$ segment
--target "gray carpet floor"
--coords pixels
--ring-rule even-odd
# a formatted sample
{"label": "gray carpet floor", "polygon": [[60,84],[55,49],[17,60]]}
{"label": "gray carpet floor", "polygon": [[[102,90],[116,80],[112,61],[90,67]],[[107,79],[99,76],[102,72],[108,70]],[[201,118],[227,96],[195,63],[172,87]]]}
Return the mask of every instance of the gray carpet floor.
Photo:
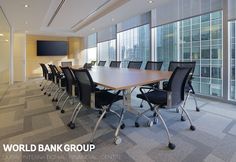
{"label": "gray carpet floor", "polygon": [[[35,79],[22,83],[18,83],[9,87],[1,96],[0,105],[0,162],[7,162],[11,161],[18,162],[28,162],[32,161],[37,162],[65,162],[88,161],[120,161],[124,162],[133,161],[147,162],[151,161],[164,162],[236,162],[236,106],[200,98],[197,99],[201,112],[196,112],[193,100],[190,98],[186,104],[186,108],[190,115],[196,127],[196,131],[190,131],[188,121],[180,122],[180,115],[173,110],[163,110],[162,113],[165,120],[170,131],[172,140],[176,145],[176,150],[170,150],[167,146],[167,137],[161,122],[151,127],[146,126],[147,121],[144,119],[140,120],[140,128],[134,127],[135,114],[130,112],[126,112],[124,122],[126,125],[125,129],[121,130],[120,135],[122,142],[119,146],[114,144],[114,129],[118,122],[117,118],[112,114],[108,114],[99,127],[94,142],[96,149],[91,152],[8,152],[4,152],[3,148],[3,144],[84,144],[89,143],[91,133],[98,118],[98,113],[92,110],[83,108],[76,121],[76,127],[73,131],[66,126],[72,114],[75,105],[67,104],[65,109],[66,113],[62,114],[55,110],[55,105],[51,102],[51,98],[43,95],[39,86],[40,80]],[[132,100],[132,108],[138,108],[140,101],[135,96],[136,92],[133,93]],[[114,104],[113,109],[119,111],[123,102],[118,102]],[[147,104],[144,104],[144,109],[148,108]]]}

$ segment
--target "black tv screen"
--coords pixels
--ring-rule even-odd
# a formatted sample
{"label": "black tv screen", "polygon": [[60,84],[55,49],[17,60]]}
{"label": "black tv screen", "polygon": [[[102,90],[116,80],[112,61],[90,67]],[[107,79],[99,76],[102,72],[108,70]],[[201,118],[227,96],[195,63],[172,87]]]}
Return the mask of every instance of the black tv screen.
{"label": "black tv screen", "polygon": [[68,51],[68,42],[66,41],[50,41],[38,40],[37,43],[37,56],[62,56],[67,55]]}

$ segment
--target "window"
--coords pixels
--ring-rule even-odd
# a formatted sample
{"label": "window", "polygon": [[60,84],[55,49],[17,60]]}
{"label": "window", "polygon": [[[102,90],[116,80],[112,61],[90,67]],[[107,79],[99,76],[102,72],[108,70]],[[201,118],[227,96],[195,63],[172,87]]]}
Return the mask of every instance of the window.
{"label": "window", "polygon": [[229,41],[230,39],[229,45],[230,43],[230,50],[229,48],[230,56],[230,63],[229,61],[230,71],[229,76],[230,82],[229,86],[230,86],[229,98],[232,100],[236,100],[236,84],[235,77],[236,73],[235,69],[236,65],[236,58],[235,60],[236,52],[236,34],[235,36],[236,30],[236,21],[233,21],[229,22],[230,31],[229,29],[230,35],[229,33],[230,38]]}
{"label": "window", "polygon": [[93,34],[92,34],[88,36],[87,45],[87,51],[86,49],[87,53],[86,62],[89,63],[92,61],[96,61],[97,59],[97,46],[96,48],[97,44],[97,40],[96,33],[95,33]]}
{"label": "window", "polygon": [[[155,28],[154,28],[153,32],[154,36],[154,40],[155,44],[154,43],[155,49],[154,50],[156,54],[155,54],[157,62],[158,61],[163,61],[162,69],[164,70],[168,70],[169,62],[170,61],[177,61],[178,59],[178,52],[177,46],[178,48],[178,44],[177,25],[178,27],[177,23],[171,23],[173,24],[169,24]],[[190,54],[190,50],[187,48],[185,49],[184,50],[184,56],[185,58],[189,58]]]}
{"label": "window", "polygon": [[117,48],[118,58],[121,62],[122,60],[122,67],[127,67],[129,61],[143,61],[142,67],[144,67],[147,61],[148,61],[151,59],[150,54],[150,28],[149,24],[138,27],[128,30],[124,31],[117,34]]}
{"label": "window", "polygon": [[[157,27],[153,29],[154,39],[154,50],[155,56],[157,61],[164,61],[164,70],[167,70],[169,65],[169,61],[196,61],[196,65],[194,74],[193,85],[196,92],[205,95],[222,96],[222,79],[223,75],[222,72],[223,68],[222,39],[222,11],[218,11],[199,16],[168,24]],[[235,45],[230,49],[234,55],[233,57],[235,58]],[[235,27],[234,30],[230,30],[235,32]],[[235,43],[235,36],[234,41]],[[235,87],[234,90],[235,93]]]}
{"label": "window", "polygon": [[98,60],[101,61],[106,61],[106,65],[109,65],[110,63],[110,61],[112,61],[116,60],[116,40],[109,40],[111,41],[107,41],[99,43],[98,44]]}

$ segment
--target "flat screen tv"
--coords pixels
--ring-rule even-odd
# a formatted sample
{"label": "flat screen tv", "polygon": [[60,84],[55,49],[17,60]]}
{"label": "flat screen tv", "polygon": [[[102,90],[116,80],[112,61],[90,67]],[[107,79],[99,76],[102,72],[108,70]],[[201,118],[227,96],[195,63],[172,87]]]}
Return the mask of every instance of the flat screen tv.
{"label": "flat screen tv", "polygon": [[68,51],[68,42],[66,41],[49,41],[41,40],[37,40],[37,56],[62,56],[67,55]]}

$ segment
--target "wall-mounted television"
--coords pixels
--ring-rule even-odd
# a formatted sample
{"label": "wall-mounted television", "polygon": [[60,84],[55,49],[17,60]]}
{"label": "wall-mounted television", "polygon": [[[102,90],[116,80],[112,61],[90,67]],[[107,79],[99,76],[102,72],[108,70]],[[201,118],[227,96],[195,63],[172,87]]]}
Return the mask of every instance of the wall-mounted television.
{"label": "wall-mounted television", "polygon": [[51,41],[41,40],[37,40],[37,56],[62,56],[67,55],[68,51],[68,42],[66,41]]}

